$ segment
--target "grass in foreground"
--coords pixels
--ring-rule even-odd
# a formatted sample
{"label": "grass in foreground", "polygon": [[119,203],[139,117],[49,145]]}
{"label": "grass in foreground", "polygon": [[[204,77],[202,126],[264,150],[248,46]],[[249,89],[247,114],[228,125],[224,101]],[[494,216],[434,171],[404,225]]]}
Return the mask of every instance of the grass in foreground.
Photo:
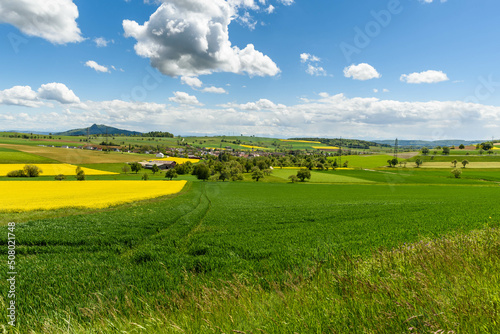
{"label": "grass in foreground", "polygon": [[[327,332],[399,332],[403,326],[445,325],[438,319],[450,318],[455,331],[475,324],[445,302],[439,310],[432,301],[415,294],[424,303],[419,305],[411,292],[420,287],[390,274],[396,269],[411,277],[414,263],[387,264],[380,270],[363,269],[362,265],[378,249],[386,250],[426,238],[436,238],[459,231],[465,233],[500,219],[500,209],[483,199],[493,197],[498,187],[402,186],[374,185],[340,185],[195,182],[189,192],[166,201],[132,204],[127,207],[67,217],[38,220],[18,225],[16,229],[18,270],[21,274],[17,287],[19,291],[18,310],[21,332],[52,333],[66,331],[75,332],[111,332],[117,329],[129,332],[176,332],[175,325],[191,333],[203,333],[218,328],[256,332],[257,327],[269,333],[322,331]],[[387,286],[394,280],[403,293],[400,298],[389,290],[372,286],[384,279]],[[490,270],[488,265],[497,265],[488,259],[477,273],[493,282],[497,271]],[[6,227],[0,229],[0,254],[6,255]],[[453,280],[437,277],[433,283],[448,284],[457,291],[463,287],[453,287]],[[5,303],[6,280],[0,282],[0,304]],[[421,314],[423,323],[403,322],[413,316]],[[494,315],[486,314],[479,324],[488,324]],[[354,279],[363,273],[371,286]],[[479,281],[473,289],[490,288]],[[356,297],[363,284],[368,287],[364,294]],[[414,309],[405,308],[404,300],[408,300]],[[0,271],[7,272],[5,264],[0,263]],[[476,309],[476,315],[481,316],[485,309]],[[0,314],[0,322],[5,323],[5,314]],[[370,302],[374,292],[380,294]]]}

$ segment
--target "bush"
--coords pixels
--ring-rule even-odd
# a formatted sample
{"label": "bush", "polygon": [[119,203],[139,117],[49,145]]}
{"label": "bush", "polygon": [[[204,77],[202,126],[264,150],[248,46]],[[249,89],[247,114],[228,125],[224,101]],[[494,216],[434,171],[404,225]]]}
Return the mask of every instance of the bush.
{"label": "bush", "polygon": [[66,178],[63,174],[59,174],[55,176],[54,179],[57,180],[61,181],[66,179]]}
{"label": "bush", "polygon": [[83,170],[79,167],[77,167],[76,172],[76,178],[78,181],[82,181],[85,180],[85,174]]}
{"label": "bush", "polygon": [[143,179],[141,180],[148,180],[149,179],[149,175],[146,173],[144,173],[141,178]]}
{"label": "bush", "polygon": [[451,171],[451,172],[455,177],[456,178],[460,178],[462,173],[462,170],[456,168]]}
{"label": "bush", "polygon": [[14,170],[12,171],[11,171],[7,173],[7,177],[27,177],[27,176],[23,170]]}
{"label": "bush", "polygon": [[38,177],[43,171],[38,167],[34,165],[25,165],[23,169],[23,170],[27,177]]}

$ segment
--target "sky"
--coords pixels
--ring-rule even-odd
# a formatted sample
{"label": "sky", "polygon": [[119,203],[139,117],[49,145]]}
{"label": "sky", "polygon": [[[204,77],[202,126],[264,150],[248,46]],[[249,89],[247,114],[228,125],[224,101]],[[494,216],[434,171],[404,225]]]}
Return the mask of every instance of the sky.
{"label": "sky", "polygon": [[498,0],[192,0],[0,0],[0,130],[62,131],[90,126],[95,123],[136,131],[166,131],[179,135],[251,135],[281,138],[302,137],[337,137],[367,139],[420,139],[424,140],[500,138],[500,22],[497,17],[500,7]]}

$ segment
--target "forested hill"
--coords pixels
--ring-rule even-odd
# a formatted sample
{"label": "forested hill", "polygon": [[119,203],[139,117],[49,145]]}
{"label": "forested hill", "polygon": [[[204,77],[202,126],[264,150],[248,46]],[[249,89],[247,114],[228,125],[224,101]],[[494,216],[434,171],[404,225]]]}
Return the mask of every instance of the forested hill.
{"label": "forested hill", "polygon": [[136,135],[142,135],[141,132],[125,130],[116,128],[110,126],[94,124],[88,128],[85,128],[69,130],[64,132],[56,133],[56,135],[73,136],[86,136],[87,134],[92,135],[106,135],[104,134],[113,135],[123,135],[127,136]]}
{"label": "forested hill", "polygon": [[314,141],[318,141],[324,144],[331,146],[362,149],[368,149],[371,147],[390,147],[391,145],[374,142],[355,139],[347,139],[333,138],[335,139],[327,138],[290,138],[290,140],[299,140]]}

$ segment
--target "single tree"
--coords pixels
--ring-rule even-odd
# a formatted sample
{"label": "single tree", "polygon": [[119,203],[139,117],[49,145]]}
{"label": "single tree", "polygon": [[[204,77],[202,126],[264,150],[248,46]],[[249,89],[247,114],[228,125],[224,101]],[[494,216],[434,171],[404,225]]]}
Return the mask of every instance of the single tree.
{"label": "single tree", "polygon": [[468,160],[463,160],[462,162],[463,168],[466,168],[466,165],[470,163],[469,162]]}
{"label": "single tree", "polygon": [[293,183],[294,183],[298,181],[298,179],[296,175],[291,175],[287,178]]}
{"label": "single tree", "polygon": [[158,168],[157,164],[154,164],[152,167],[152,171],[153,175],[157,172],[159,171],[159,166]]}
{"label": "single tree", "polygon": [[415,162],[417,168],[421,167],[420,166],[421,164],[422,166],[423,162],[420,158],[417,158]]}
{"label": "single tree", "polygon": [[464,144],[460,144],[459,149],[464,149],[465,148]]}
{"label": "single tree", "polygon": [[223,181],[223,182],[227,179],[229,179],[231,175],[229,169],[227,168],[225,168],[221,170],[219,175],[218,179]]}
{"label": "single tree", "polygon": [[455,177],[456,178],[460,178],[462,173],[462,170],[456,168],[451,171],[451,172]]}
{"label": "single tree", "polygon": [[130,168],[128,164],[125,164],[122,168],[121,170],[126,174],[129,172],[130,172]]}
{"label": "single tree", "polygon": [[423,155],[427,155],[429,153],[429,149],[427,147],[423,147],[421,150],[421,151]]}
{"label": "single tree", "polygon": [[311,172],[309,170],[305,169],[299,169],[301,170],[297,171],[297,177],[301,182],[305,182],[305,179],[311,179]]}
{"label": "single tree", "polygon": [[202,163],[203,164],[196,165],[194,169],[193,170],[193,175],[196,175],[199,180],[203,180],[205,181],[209,179],[211,175],[211,173],[210,169],[206,164]]}
{"label": "single tree", "polygon": [[257,182],[260,180],[258,179],[264,178],[264,174],[261,170],[257,168],[258,169],[255,169],[252,173],[252,179],[253,179]]}
{"label": "single tree", "polygon": [[134,162],[130,164],[130,167],[133,173],[134,171],[136,174],[142,169],[142,165],[141,164],[137,162]]}
{"label": "single tree", "polygon": [[442,154],[445,155],[449,155],[450,153],[450,148],[448,147],[443,147],[442,150]]}
{"label": "single tree", "polygon": [[450,163],[452,163],[455,168],[456,168],[456,166],[458,162],[459,161],[455,159]]}
{"label": "single tree", "polygon": [[171,168],[167,170],[165,174],[165,178],[169,178],[171,180],[178,177],[178,175],[175,169],[173,168]]}
{"label": "single tree", "polygon": [[140,178],[143,180],[148,180],[149,179],[149,175],[147,173],[143,173],[142,177]]}
{"label": "single tree", "polygon": [[76,179],[79,181],[84,181],[85,179],[85,173],[84,171],[80,169],[77,173],[76,175]]}

